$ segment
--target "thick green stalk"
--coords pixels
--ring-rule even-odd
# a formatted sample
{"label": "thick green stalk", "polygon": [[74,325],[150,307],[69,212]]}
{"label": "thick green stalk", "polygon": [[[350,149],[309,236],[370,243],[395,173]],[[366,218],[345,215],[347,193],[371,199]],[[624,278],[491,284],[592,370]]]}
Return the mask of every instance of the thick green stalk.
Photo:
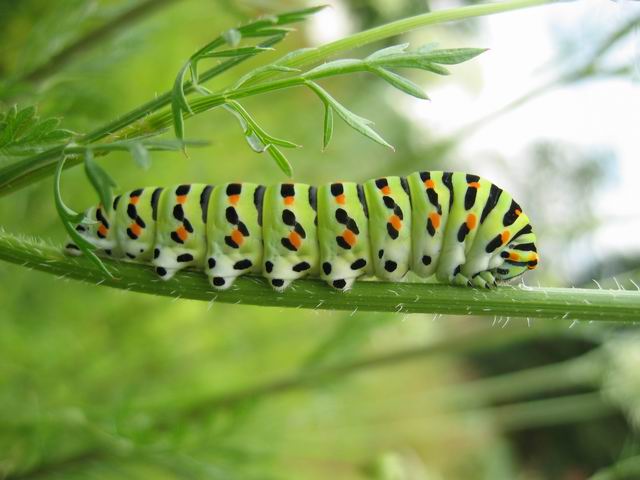
{"label": "thick green stalk", "polygon": [[486,413],[494,417],[494,424],[504,431],[516,431],[551,426],[555,426],[593,420],[614,415],[619,411],[612,405],[603,399],[600,393],[588,393],[519,403],[487,409]]}
{"label": "thick green stalk", "polygon": [[117,288],[164,296],[231,303],[298,308],[409,313],[437,313],[442,314],[540,318],[575,320],[613,321],[631,323],[640,320],[640,292],[559,288],[541,288],[518,286],[503,286],[491,291],[434,284],[374,282],[359,282],[352,291],[345,294],[334,290],[317,280],[300,280],[284,293],[277,293],[262,279],[254,277],[239,278],[233,289],[221,292],[214,291],[203,274],[195,271],[181,272],[171,281],[160,281],[150,266],[104,260],[114,275],[111,279],[88,259],[65,256],[59,248],[46,243],[36,243],[7,234],[0,234],[0,259],[27,267],[64,277]]}
{"label": "thick green stalk", "polygon": [[157,10],[174,2],[176,0],[145,0],[123,12],[104,24],[95,29],[68,45],[52,57],[45,63],[37,67],[33,70],[16,79],[15,83],[29,82],[33,83],[40,82],[61,70],[76,57],[109,38],[130,25],[145,18]]}
{"label": "thick green stalk", "polygon": [[[548,4],[557,2],[555,0],[508,0],[493,3],[474,5],[426,13],[398,20],[360,32],[313,49],[306,50],[289,59],[278,63],[288,67],[297,68],[314,64],[325,60],[338,53],[350,50],[411,31],[426,26],[462,20]],[[248,83],[255,83],[277,75],[277,72],[266,72],[255,77]]]}
{"label": "thick green stalk", "polygon": [[442,404],[458,408],[495,403],[503,403],[530,396],[545,393],[556,393],[577,387],[588,387],[597,388],[600,384],[605,373],[606,364],[605,352],[601,349],[595,349],[581,356],[560,362],[517,371],[433,390],[428,395],[429,401],[435,401]]}
{"label": "thick green stalk", "polygon": [[598,472],[592,476],[591,476],[589,480],[630,480],[640,478],[640,455],[625,459],[618,462],[612,466]]}
{"label": "thick green stalk", "polygon": [[[489,4],[469,6],[422,14],[393,22],[361,32],[313,49],[304,50],[299,54],[281,62],[282,66],[299,67],[320,62],[338,53],[401,34],[420,27],[499,13],[551,3],[555,0],[509,0]],[[48,176],[54,172],[56,162],[62,152],[62,147],[58,147],[0,169],[0,197]],[[100,128],[79,140],[80,144],[88,144],[99,140],[122,129],[132,126],[143,117],[154,112],[167,105],[166,101],[171,98],[169,92],[157,99],[133,111],[105,127]],[[158,116],[163,121],[144,123],[149,127],[165,128],[173,123],[170,117],[166,120],[166,112]],[[265,80],[279,74],[272,72],[266,72],[249,80],[250,84]],[[222,104],[208,98],[195,100],[191,105],[201,100],[208,100],[208,107],[200,112]],[[147,133],[150,131],[134,127],[129,128],[129,132]],[[72,166],[80,162],[71,160],[67,165]],[[262,93],[259,88],[254,94]],[[242,98],[240,95],[229,98]]]}

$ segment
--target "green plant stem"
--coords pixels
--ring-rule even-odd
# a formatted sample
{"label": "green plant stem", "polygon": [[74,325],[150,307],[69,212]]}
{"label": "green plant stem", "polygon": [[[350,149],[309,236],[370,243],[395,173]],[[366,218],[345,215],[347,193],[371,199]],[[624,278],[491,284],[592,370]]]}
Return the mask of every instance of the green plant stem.
{"label": "green plant stem", "polygon": [[[298,68],[314,64],[325,60],[341,52],[347,51],[408,32],[426,26],[473,18],[538,6],[555,2],[555,0],[508,0],[493,3],[474,5],[426,13],[402,19],[369,29],[312,49],[306,50],[295,56],[278,63],[287,67]],[[278,72],[266,72],[251,79],[249,83],[256,83],[272,77]]]}
{"label": "green plant stem", "polygon": [[493,417],[496,426],[505,431],[514,431],[551,426],[555,426],[585,421],[592,421],[597,418],[609,417],[619,411],[612,405],[605,401],[599,393],[581,394],[513,404],[487,409],[487,413]]}
{"label": "green plant stem", "polygon": [[[554,0],[509,0],[489,4],[468,6],[423,14],[403,19],[358,33],[319,47],[303,51],[299,54],[281,63],[281,65],[295,68],[320,62],[340,52],[349,50],[406,32],[420,27],[521,9],[550,3]],[[51,175],[54,171],[57,160],[61,154],[63,147],[58,147],[0,169],[0,197]],[[124,116],[120,119],[77,140],[77,143],[85,145],[102,139],[132,125],[147,115],[155,112],[169,103],[171,94],[167,92],[156,100],[148,103]],[[147,133],[168,127],[172,124],[171,114],[165,112],[155,115],[155,120],[149,123],[150,130],[130,128],[129,132]],[[192,108],[196,107],[197,103],[204,100],[206,107],[198,113],[218,106],[223,102],[209,97],[198,99],[191,103]],[[250,84],[265,80],[279,74],[272,72],[266,72],[251,78]],[[263,91],[258,85],[255,90],[244,88],[243,92],[252,91],[257,94],[275,89],[270,87]],[[66,165],[70,167],[79,163],[81,159],[71,160]],[[206,73],[200,76],[202,83],[209,78]],[[270,86],[284,85],[271,81]],[[237,100],[243,96],[229,96]]]}
{"label": "green plant stem", "polygon": [[[34,182],[50,176],[54,172],[58,160],[63,153],[66,145],[61,145],[24,160],[12,164],[0,169],[0,197],[9,194]],[[171,103],[172,93],[168,91],[107,124],[83,136],[75,141],[80,145],[88,145],[102,140],[108,137],[113,136],[126,127],[134,124],[153,112],[160,110]],[[199,75],[200,83],[204,83],[252,57],[254,55],[247,55],[234,58],[221,63],[207,70]],[[265,48],[280,42],[281,37],[272,37],[259,45]],[[65,169],[81,163],[81,158],[73,158],[65,165]],[[191,82],[187,82],[184,88],[186,94],[192,93],[195,89]]]}
{"label": "green plant stem", "polygon": [[640,478],[640,456],[635,456],[620,461],[612,466],[597,472],[597,473],[590,477],[589,480],[631,480]]}
{"label": "green plant stem", "polygon": [[560,391],[577,387],[598,387],[604,375],[606,366],[603,349],[597,349],[576,358],[539,367],[526,369],[446,387],[429,392],[429,401],[435,401],[458,409],[469,406],[476,406],[485,404],[510,402],[528,396]]}
{"label": "green plant stem", "polygon": [[83,36],[67,46],[43,64],[16,80],[16,83],[27,82],[39,82],[54,74],[73,60],[76,56],[90,49],[129,25],[144,18],[153,13],[160,8],[175,2],[175,0],[144,0],[139,4],[115,17],[108,22]]}
{"label": "green plant stem", "polygon": [[[410,348],[360,359],[329,367],[320,368],[316,370],[302,370],[296,374],[249,387],[215,397],[201,400],[182,411],[178,416],[180,421],[195,420],[219,408],[227,408],[241,403],[321,385],[355,374],[369,371],[372,369],[394,367],[406,362],[415,361],[429,356],[443,354],[449,355],[477,353],[491,351],[507,345],[512,346],[525,343],[534,339],[585,336],[589,337],[594,332],[580,331],[561,327],[557,325],[545,325],[534,328],[522,328],[508,333],[499,328],[485,329],[481,331],[445,339],[428,345]],[[541,391],[546,391],[546,386],[542,385]],[[521,372],[513,372],[514,377]],[[490,391],[486,397],[493,395]]]}
{"label": "green plant stem", "polygon": [[373,282],[360,282],[348,293],[337,292],[318,280],[301,279],[284,293],[274,292],[264,279],[253,277],[239,278],[232,289],[225,291],[214,291],[201,271],[183,271],[170,281],[160,281],[150,266],[104,260],[115,277],[111,279],[87,258],[65,256],[60,248],[44,243],[36,243],[7,234],[0,234],[0,259],[67,278],[123,289],[164,296],[230,303],[284,307],[356,311],[369,311],[411,313],[438,313],[442,314],[540,318],[576,320],[612,321],[630,323],[640,321],[640,292],[559,288],[544,288],[504,286],[491,291],[434,284]]}

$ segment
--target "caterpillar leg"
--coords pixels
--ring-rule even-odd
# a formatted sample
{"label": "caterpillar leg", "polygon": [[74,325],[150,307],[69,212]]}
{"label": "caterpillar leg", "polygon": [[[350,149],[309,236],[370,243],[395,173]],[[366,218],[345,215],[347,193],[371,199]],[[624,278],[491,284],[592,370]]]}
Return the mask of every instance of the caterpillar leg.
{"label": "caterpillar leg", "polygon": [[460,286],[472,286],[474,285],[470,279],[466,276],[460,273],[456,273],[453,277],[450,282],[451,285]]}
{"label": "caterpillar leg", "polygon": [[484,272],[480,272],[479,277],[481,277],[491,289],[497,287],[497,282],[495,276],[489,271],[482,271]]}
{"label": "caterpillar leg", "polygon": [[473,287],[491,289],[497,287],[495,280],[493,276],[490,272],[479,272],[471,277],[470,282]]}

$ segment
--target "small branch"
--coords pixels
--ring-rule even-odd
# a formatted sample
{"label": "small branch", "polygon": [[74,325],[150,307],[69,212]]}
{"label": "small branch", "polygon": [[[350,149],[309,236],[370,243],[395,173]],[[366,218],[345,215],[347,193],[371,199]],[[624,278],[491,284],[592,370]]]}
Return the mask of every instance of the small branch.
{"label": "small branch", "polygon": [[242,277],[229,291],[214,291],[201,271],[184,271],[169,281],[159,280],[150,266],[104,260],[115,277],[111,279],[87,258],[66,256],[56,246],[21,239],[6,233],[0,235],[0,259],[20,265],[64,277],[116,288],[158,295],[201,300],[268,306],[335,310],[410,313],[438,313],[442,314],[540,318],[575,320],[613,321],[631,323],[640,320],[640,292],[562,288],[538,288],[522,286],[503,286],[491,291],[434,284],[412,283],[360,282],[348,293],[337,292],[318,280],[300,280],[284,293],[276,293],[262,278]]}
{"label": "small branch", "polygon": [[[467,6],[426,13],[405,18],[363,31],[321,46],[308,50],[285,61],[278,62],[280,65],[297,68],[314,64],[325,60],[339,53],[357,48],[385,39],[399,35],[426,26],[468,19],[554,3],[556,0],[508,0],[491,3]],[[250,83],[259,82],[278,74],[275,72],[266,72],[251,79]]]}
{"label": "small branch", "polygon": [[[504,403],[531,396],[545,394],[554,394],[578,387],[586,387],[599,388],[606,371],[605,353],[601,347],[580,356],[556,363],[511,372],[454,385],[449,385],[429,392],[429,401],[435,401],[443,405],[453,406],[459,408],[496,403]],[[555,336],[573,331],[565,328],[565,332],[556,331]],[[536,327],[533,331],[540,330]]]}
{"label": "small branch", "polygon": [[620,411],[601,397],[601,393],[587,393],[519,403],[496,407],[486,410],[487,414],[493,416],[496,426],[505,431],[515,431],[568,424],[608,417],[616,414]]}
{"label": "small branch", "polygon": [[167,5],[176,0],[145,0],[129,10],[122,13],[103,25],[83,36],[67,46],[43,64],[16,80],[16,83],[26,82],[33,83],[39,82],[54,74],[63,68],[77,56],[83,52],[92,48],[96,45],[112,36],[125,27],[153,13],[158,9]]}
{"label": "small branch", "polygon": [[590,480],[628,480],[640,477],[640,455],[621,460],[610,467],[599,471],[588,479]]}
{"label": "small branch", "polygon": [[[316,48],[306,50],[279,64],[286,67],[297,67],[321,62],[341,52],[349,50],[401,34],[420,27],[499,13],[551,3],[555,0],[510,0],[506,1],[462,7],[427,13],[403,19],[358,33]],[[0,196],[5,195],[41,179],[53,174],[57,160],[61,154],[63,147],[56,147],[40,154],[0,169]],[[156,112],[162,117],[165,112],[157,112],[171,101],[171,92],[167,92],[158,99],[132,111],[114,122],[98,129],[77,140],[81,145],[98,141],[133,124],[147,115]],[[248,83],[253,84],[279,74],[267,71],[251,78]],[[201,83],[211,78],[206,72],[199,77]],[[173,124],[170,113],[167,120],[162,122],[165,127]],[[238,63],[243,56],[224,63]],[[70,167],[79,162],[69,161],[66,166]],[[208,109],[217,106],[209,104]],[[217,105],[223,104],[221,100]],[[211,100],[207,98],[199,100]]]}
{"label": "small branch", "polygon": [[[0,197],[8,194],[49,176],[54,172],[58,160],[62,155],[66,146],[62,145],[50,149],[42,153],[0,168]],[[172,92],[168,91],[147,102],[113,121],[102,126],[76,140],[78,144],[87,145],[100,141],[141,120],[148,115],[161,109],[171,103]],[[247,55],[234,58],[221,63],[209,69],[200,75],[200,82],[203,83],[221,74],[247,60],[254,55]],[[280,38],[274,37],[263,42],[259,45],[266,48],[279,42]],[[76,165],[83,160],[79,156],[66,163],[65,169]],[[196,88],[188,81],[184,88],[186,94],[193,92]]]}

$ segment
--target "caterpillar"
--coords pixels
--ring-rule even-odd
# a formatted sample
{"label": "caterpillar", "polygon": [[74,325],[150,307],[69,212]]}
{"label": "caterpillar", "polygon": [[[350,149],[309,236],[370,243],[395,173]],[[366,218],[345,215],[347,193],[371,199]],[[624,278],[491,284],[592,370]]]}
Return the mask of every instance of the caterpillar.
{"label": "caterpillar", "polygon": [[[183,184],[170,187],[141,188],[116,196],[111,206],[98,205],[85,211],[83,220],[74,228],[103,255],[153,265],[159,277],[166,280],[185,267],[203,269],[215,289],[228,289],[239,275],[262,274],[276,290],[282,291],[294,280],[306,276],[319,277],[338,290],[348,290],[359,276],[372,276],[383,280],[400,281],[409,270],[421,277],[434,277],[438,282],[492,289],[500,281],[512,279],[537,266],[538,258],[534,234],[528,218],[510,194],[480,176],[457,172],[422,171],[404,177],[394,176],[373,179],[364,183],[338,182],[316,187],[300,183],[282,183],[265,187],[254,183],[228,183],[216,186],[204,184]],[[81,254],[80,248],[69,240],[65,250],[71,254]]]}

